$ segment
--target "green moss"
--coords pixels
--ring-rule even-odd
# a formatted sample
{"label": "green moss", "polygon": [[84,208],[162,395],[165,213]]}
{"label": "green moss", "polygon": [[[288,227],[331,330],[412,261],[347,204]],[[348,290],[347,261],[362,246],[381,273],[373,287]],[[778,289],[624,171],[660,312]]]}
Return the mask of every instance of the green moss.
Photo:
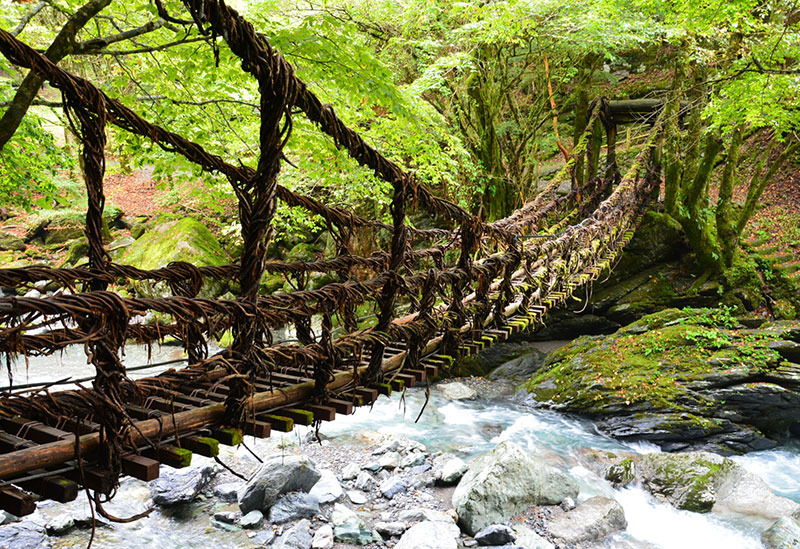
{"label": "green moss", "polygon": [[[728,310],[696,309],[670,309],[644,318],[608,337],[583,337],[551,354],[542,368],[523,387],[538,400],[566,406],[573,411],[597,414],[640,404],[647,407],[667,410],[680,408],[676,403],[682,398],[708,398],[689,393],[687,386],[717,373],[728,372],[734,364],[746,368],[748,372],[757,373],[773,367],[780,361],[779,355],[767,346],[777,335],[730,328],[737,323]],[[705,424],[705,417],[679,419],[684,427],[687,420],[703,430],[714,430],[718,426]],[[713,400],[698,402],[702,406],[713,406]]]}

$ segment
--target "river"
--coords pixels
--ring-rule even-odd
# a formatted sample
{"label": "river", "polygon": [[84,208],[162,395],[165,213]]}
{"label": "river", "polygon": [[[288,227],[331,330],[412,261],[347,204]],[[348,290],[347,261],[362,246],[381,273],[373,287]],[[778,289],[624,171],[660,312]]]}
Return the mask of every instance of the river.
{"label": "river", "polygon": [[[382,397],[373,406],[359,409],[352,416],[338,416],[335,422],[323,424],[321,433],[329,437],[347,437],[366,429],[398,434],[425,444],[429,451],[441,450],[454,453],[466,459],[488,451],[501,441],[510,440],[527,447],[529,451],[566,469],[581,484],[580,500],[595,495],[613,497],[623,506],[628,523],[627,530],[608,539],[598,547],[681,549],[723,547],[747,549],[761,547],[760,536],[769,523],[753,517],[713,513],[701,514],[677,510],[654,499],[641,488],[633,487],[619,490],[581,465],[580,455],[590,449],[642,453],[659,451],[656,447],[646,444],[622,444],[598,432],[590,422],[551,411],[535,409],[507,397],[481,398],[470,401],[447,401],[435,389],[418,423],[414,421],[425,400],[425,389],[416,388],[407,391],[403,399]],[[200,547],[247,547],[253,544],[243,535],[228,534],[209,527],[207,516],[157,510],[152,515],[135,523],[118,525],[102,529],[97,547],[117,548],[163,546],[179,548]],[[778,494],[800,503],[800,445],[788,445],[733,458],[741,465],[762,477]],[[76,350],[58,358],[32,360],[26,376],[22,365],[18,363],[15,384],[46,379],[91,375],[92,369],[85,364],[85,357]],[[110,508],[122,515],[147,507],[149,493],[143,483],[130,480],[125,482]],[[292,444],[305,438],[309,428],[298,427],[292,434],[274,434],[269,441],[256,441],[251,447],[275,448],[275,444]],[[60,540],[53,538],[53,547],[81,547],[88,541],[88,531],[74,533]],[[150,360],[156,362],[180,358],[180,348],[154,347]],[[147,349],[129,346],[125,360],[130,366],[147,361]],[[58,512],[58,504],[43,503],[31,519],[35,521],[46,521]],[[148,375],[168,365],[145,371]]]}

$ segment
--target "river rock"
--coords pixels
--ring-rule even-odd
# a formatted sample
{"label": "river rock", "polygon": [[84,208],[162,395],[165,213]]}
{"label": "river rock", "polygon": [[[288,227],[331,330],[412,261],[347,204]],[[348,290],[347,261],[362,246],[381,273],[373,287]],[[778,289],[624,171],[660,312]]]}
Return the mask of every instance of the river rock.
{"label": "river rock", "polygon": [[525,549],[555,549],[555,546],[545,538],[541,536],[531,529],[523,526],[515,526],[514,529],[516,536],[516,543]]}
{"label": "river rock", "polygon": [[516,540],[516,534],[510,527],[502,524],[492,524],[478,531],[474,536],[475,541],[482,546],[500,546],[512,543]]}
{"label": "river rock", "polygon": [[347,492],[348,499],[353,503],[357,505],[362,505],[368,502],[368,498],[362,491],[352,490]]}
{"label": "river rock", "polygon": [[394,549],[457,549],[458,545],[457,540],[460,534],[459,528],[454,524],[450,522],[433,522],[427,521],[416,524],[406,531],[400,539]]}
{"label": "river rock", "polygon": [[214,495],[224,502],[232,502],[237,501],[239,492],[245,487],[245,484],[240,482],[232,482],[228,483],[222,483],[215,486],[213,491]]}
{"label": "river rock", "polygon": [[476,398],[478,392],[461,382],[452,382],[448,383],[440,384],[437,386],[445,398],[452,401],[461,400],[470,400]]}
{"label": "river rock", "polygon": [[408,524],[400,521],[388,522],[381,521],[374,524],[376,531],[383,536],[392,537],[402,535],[408,528]]}
{"label": "river rock", "polygon": [[280,495],[292,491],[309,492],[321,477],[313,461],[304,456],[277,456],[266,460],[253,478],[248,483],[244,491],[240,494],[239,505],[243,515],[255,509],[266,511],[270,508]]}
{"label": "river rock", "polygon": [[213,516],[214,520],[227,524],[234,524],[239,516],[239,512],[229,511],[220,511],[222,512],[216,512]]}
{"label": "river rock", "polygon": [[239,526],[245,529],[252,529],[257,527],[261,522],[264,516],[262,512],[258,510],[253,510],[244,515],[237,521]]}
{"label": "river rock", "polygon": [[614,532],[623,530],[628,526],[623,509],[619,503],[612,499],[598,496],[590,498],[576,506],[573,510],[556,517],[547,524],[547,529],[552,535],[561,539],[570,544],[601,539]]}
{"label": "river rock", "polygon": [[311,522],[307,519],[302,519],[296,524],[280,536],[275,542],[272,547],[274,549],[311,549],[312,543],[312,536],[310,532]]}
{"label": "river rock", "polygon": [[426,456],[422,453],[417,451],[411,451],[402,458],[398,466],[403,469],[419,466],[425,463]]}
{"label": "river rock", "polygon": [[766,549],[800,549],[800,521],[791,517],[781,517],[766,530],[762,536],[762,541]]}
{"label": "river rock", "polygon": [[450,514],[422,507],[414,507],[416,508],[401,511],[398,516],[399,520],[410,523],[419,522],[446,522],[455,523],[455,518]]}
{"label": "river rock", "polygon": [[208,484],[211,479],[216,475],[217,469],[212,466],[203,466],[177,470],[162,468],[159,478],[149,484],[150,493],[154,503],[161,506],[170,506],[192,502],[195,498]]}
{"label": "river rock", "polygon": [[397,476],[391,476],[382,482],[379,487],[381,494],[388,499],[393,499],[397,494],[404,493],[407,489],[407,485],[401,477]]}
{"label": "river rock", "polygon": [[443,464],[441,471],[440,482],[445,485],[454,484],[458,482],[468,470],[467,464],[461,459],[457,457],[454,457]]}
{"label": "river rock", "polygon": [[492,523],[501,522],[534,505],[557,505],[567,497],[577,498],[578,486],[574,481],[562,472],[535,459],[519,446],[511,442],[503,442],[488,453],[472,461],[467,472],[460,481],[452,497],[452,502],[459,517],[459,524],[471,535]]}
{"label": "river rock", "polygon": [[379,465],[384,469],[392,470],[398,467],[400,463],[401,457],[399,453],[395,451],[384,453],[378,461]]}
{"label": "river rock", "polygon": [[770,342],[769,348],[779,353],[785,360],[796,363],[800,363],[800,344],[793,341],[781,340],[780,341]]}
{"label": "river rock", "polygon": [[504,363],[499,366],[486,376],[489,380],[502,380],[507,379],[518,383],[524,381],[541,368],[547,354],[531,346],[530,349],[523,355]]}
{"label": "river rock", "polygon": [[800,504],[776,495],[761,478],[745,469],[730,459],[706,452],[690,452],[679,454],[649,453],[634,459],[636,479],[655,496],[665,500],[677,508],[698,512],[727,511],[775,519],[798,512]]}
{"label": "river rock", "polygon": [[334,542],[334,532],[333,527],[329,524],[323,524],[315,533],[311,545],[312,549],[332,549]]}
{"label": "river rock", "polygon": [[366,491],[370,490],[376,483],[375,479],[369,472],[365,471],[361,471],[358,475],[354,484],[355,488],[359,490]]}
{"label": "river rock", "polygon": [[271,507],[269,513],[269,521],[276,524],[290,521],[304,517],[311,517],[320,512],[319,502],[314,495],[309,493],[293,492],[280,497]]}
{"label": "river rock", "polygon": [[361,467],[356,463],[350,463],[344,467],[342,471],[342,480],[351,480],[356,478],[361,471]]}
{"label": "river rock", "polygon": [[319,480],[312,488],[309,492],[320,504],[329,503],[337,500],[342,497],[343,493],[342,487],[335,475],[332,471],[326,469],[321,471]]}
{"label": "river rock", "polygon": [[343,543],[350,543],[358,545],[365,545],[369,543],[373,540],[373,534],[366,524],[354,511],[343,505],[336,503],[330,518],[334,528],[334,536],[335,540]]}

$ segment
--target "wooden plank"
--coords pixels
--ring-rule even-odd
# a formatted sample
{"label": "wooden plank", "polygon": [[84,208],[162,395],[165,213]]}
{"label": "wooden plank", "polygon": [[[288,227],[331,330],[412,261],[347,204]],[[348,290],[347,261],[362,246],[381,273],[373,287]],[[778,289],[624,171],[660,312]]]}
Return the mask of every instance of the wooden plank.
{"label": "wooden plank", "polygon": [[[404,369],[404,373],[399,373],[395,375],[395,379],[401,381],[404,385],[404,387],[410,388],[416,386],[416,377],[412,374],[408,373]],[[404,388],[397,388],[393,386],[394,389],[400,391]]]}
{"label": "wooden plank", "polygon": [[73,470],[62,474],[65,477],[100,493],[106,495],[110,494],[114,488],[115,479],[111,473],[96,466],[88,465],[84,465],[83,470],[83,478],[82,478],[76,462],[67,462],[77,468]]}
{"label": "wooden plank", "polygon": [[269,423],[274,430],[287,433],[292,431],[294,426],[294,420],[288,417],[271,414],[265,414],[257,416],[257,418]]}
{"label": "wooden plank", "polygon": [[7,512],[19,517],[29,515],[35,511],[36,505],[32,497],[28,494],[12,486],[0,487],[0,508]]}
{"label": "wooden plank", "polygon": [[427,380],[427,372],[422,364],[420,369],[404,369],[404,372],[410,375],[413,375],[416,383],[420,383]]}
{"label": "wooden plank", "polygon": [[129,454],[121,458],[122,468],[123,473],[127,475],[138,479],[147,482],[157,479],[160,473],[160,463],[153,459],[141,455],[133,454]]}
{"label": "wooden plank", "polygon": [[295,408],[284,408],[276,411],[277,415],[288,417],[294,420],[296,424],[307,426],[312,425],[314,421],[314,415],[312,411]]}
{"label": "wooden plank", "polygon": [[377,400],[379,393],[377,389],[373,388],[357,387],[354,391],[356,395],[362,397],[367,404],[371,404]]}
{"label": "wooden plank", "polygon": [[5,417],[0,420],[0,425],[7,431],[15,435],[41,444],[74,438],[74,434],[50,427],[40,422],[34,421],[20,417],[15,417],[11,418]]}
{"label": "wooden plank", "polygon": [[328,400],[328,404],[335,409],[336,412],[340,414],[349,415],[353,413],[354,407],[353,402],[347,400],[330,398]]}
{"label": "wooden plank", "polygon": [[313,413],[314,418],[324,421],[334,421],[336,414],[336,409],[331,406],[311,404],[301,407]]}
{"label": "wooden plank", "polygon": [[[76,499],[80,489],[79,485],[75,482],[59,475],[54,475],[20,482],[15,484],[28,491],[33,492],[46,499],[50,499],[62,503],[66,503]],[[37,474],[46,473],[46,470],[34,470],[29,472],[31,474]]]}
{"label": "wooden plank", "polygon": [[271,424],[267,422],[256,420],[249,420],[245,423],[244,434],[260,438],[268,438],[271,433]]}
{"label": "wooden plank", "polygon": [[[390,387],[395,391],[402,392],[405,386],[405,380],[401,379],[399,373],[396,377],[389,382]],[[413,376],[412,381],[413,383]]]}
{"label": "wooden plank", "polygon": [[190,465],[192,458],[192,452],[185,448],[180,448],[170,444],[159,446],[156,451],[148,447],[143,453],[147,456],[173,468],[182,468]]}
{"label": "wooden plank", "polygon": [[219,441],[213,437],[192,435],[179,438],[181,447],[191,451],[192,452],[205,457],[216,457],[219,453]]}
{"label": "wooden plank", "polygon": [[211,434],[213,438],[219,441],[219,443],[229,446],[237,446],[243,442],[243,433],[241,429],[237,428],[228,427],[226,428],[217,428],[212,430]]}

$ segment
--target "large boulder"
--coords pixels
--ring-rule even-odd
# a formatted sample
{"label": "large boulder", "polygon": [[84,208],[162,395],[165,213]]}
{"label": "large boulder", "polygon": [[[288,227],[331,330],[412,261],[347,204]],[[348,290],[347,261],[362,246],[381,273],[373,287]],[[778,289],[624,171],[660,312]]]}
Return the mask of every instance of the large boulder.
{"label": "large boulder", "polygon": [[458,514],[460,525],[471,535],[490,524],[504,521],[516,514],[534,505],[558,505],[567,497],[576,498],[579,492],[577,483],[562,472],[537,460],[521,447],[511,442],[503,442],[488,453],[472,461],[467,472],[458,484],[452,498],[452,502]]}
{"label": "large boulder", "polygon": [[374,535],[372,531],[366,524],[362,518],[357,515],[354,511],[342,504],[335,504],[334,509],[331,515],[330,519],[334,529],[334,540],[344,543],[359,545],[365,545],[373,541]]}
{"label": "large boulder", "polygon": [[308,492],[319,480],[321,475],[318,471],[314,462],[305,456],[276,456],[266,460],[255,475],[248,483],[239,497],[239,505],[242,513],[245,514],[253,510],[268,512],[270,508],[282,494],[294,491]]}
{"label": "large boulder", "polygon": [[457,549],[458,545],[457,540],[460,534],[459,528],[451,522],[425,521],[414,525],[405,532],[395,547],[395,549]]}
{"label": "large boulder", "polygon": [[177,470],[163,469],[158,479],[151,482],[149,486],[151,496],[155,504],[163,506],[170,506],[188,503],[192,502],[202,490],[206,488],[218,471],[214,466],[202,466]]}
{"label": "large boulder", "polygon": [[0,251],[24,251],[26,247],[25,243],[22,239],[17,237],[10,233],[0,230]]}
{"label": "large boulder", "polygon": [[[197,266],[218,266],[230,263],[231,259],[224,251],[215,237],[206,226],[192,218],[184,218],[178,221],[169,221],[155,226],[129,246],[121,259],[122,263],[146,270],[157,269],[177,261],[187,262]],[[144,280],[135,284],[136,292],[148,298],[172,294],[164,283],[152,284]],[[219,281],[207,280],[200,293],[201,297],[214,298],[221,294],[224,287]]]}
{"label": "large boulder", "polygon": [[554,518],[547,525],[548,531],[554,536],[570,544],[601,539],[617,531],[624,530],[627,526],[624,511],[620,504],[613,499],[596,496],[583,502],[570,511]]}
{"label": "large boulder", "polygon": [[531,400],[539,405],[588,416],[607,434],[625,440],[645,440],[658,444],[666,451],[704,450],[726,455],[771,448],[788,432],[800,432],[800,385],[793,367],[785,362],[785,354],[792,352],[791,338],[797,322],[768,322],[756,328],[745,328],[725,309],[667,309],[658,313],[646,316],[608,336],[582,337],[550,354],[542,367],[525,384]]}
{"label": "large boulder", "polygon": [[[773,519],[799,512],[800,504],[776,495],[762,479],[728,458],[705,452],[690,452],[681,454],[652,453],[624,460],[628,481],[635,479],[652,494],[677,508],[698,512],[721,511],[760,516]],[[612,465],[606,476],[612,478],[619,466]]]}
{"label": "large boulder", "polygon": [[437,388],[447,400],[453,401],[460,400],[470,400],[476,398],[477,393],[474,389],[461,382],[455,381],[450,383],[439,384]]}
{"label": "large boulder", "polygon": [[762,536],[762,541],[766,549],[800,549],[800,521],[792,517],[781,517],[766,530]]}

